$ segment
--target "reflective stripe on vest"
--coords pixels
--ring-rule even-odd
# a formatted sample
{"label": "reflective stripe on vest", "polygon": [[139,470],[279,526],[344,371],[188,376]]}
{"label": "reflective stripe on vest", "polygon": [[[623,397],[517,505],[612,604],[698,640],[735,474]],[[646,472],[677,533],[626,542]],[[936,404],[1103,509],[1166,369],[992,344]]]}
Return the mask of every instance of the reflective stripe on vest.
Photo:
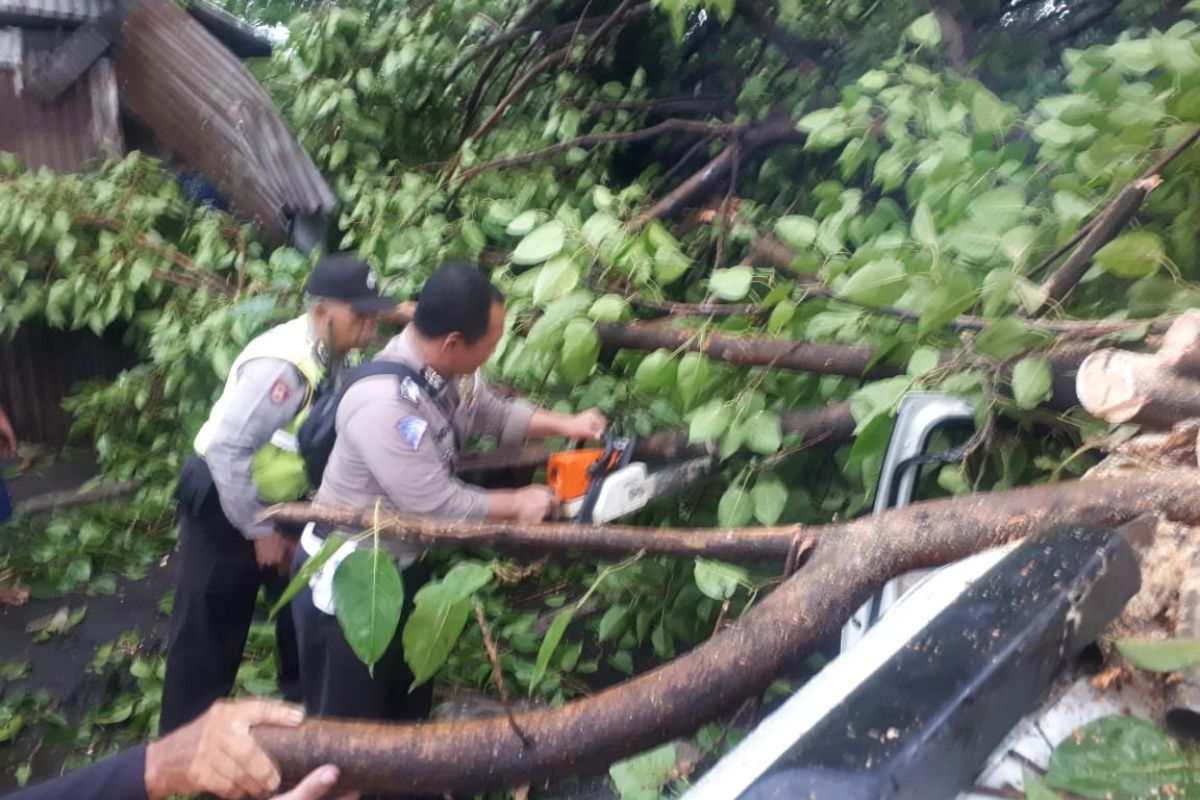
{"label": "reflective stripe on vest", "polygon": [[259,498],[264,502],[273,503],[298,499],[306,493],[308,486],[296,440],[296,433],[310,409],[314,391],[324,374],[324,369],[315,357],[315,348],[310,336],[308,319],[305,315],[270,329],[250,342],[233,363],[223,391],[196,437],[194,447],[199,456],[205,455],[219,420],[225,413],[242,366],[254,358],[274,358],[286,361],[294,366],[308,383],[300,411],[286,426],[276,431],[269,442],[258,449],[252,459],[252,475]]}

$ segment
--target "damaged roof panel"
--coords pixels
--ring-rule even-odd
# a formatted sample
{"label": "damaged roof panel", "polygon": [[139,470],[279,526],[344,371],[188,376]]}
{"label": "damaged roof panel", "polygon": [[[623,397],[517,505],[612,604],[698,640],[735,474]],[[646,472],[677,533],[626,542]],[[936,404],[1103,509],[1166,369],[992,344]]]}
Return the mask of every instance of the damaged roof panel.
{"label": "damaged roof panel", "polygon": [[117,70],[122,104],[148,125],[192,168],[210,177],[237,212],[253,220],[262,230],[282,238],[286,233],[289,215],[327,213],[334,207],[335,197],[307,153],[297,143],[271,99],[238,59],[188,14],[169,0],[136,0],[128,5],[118,51]]}

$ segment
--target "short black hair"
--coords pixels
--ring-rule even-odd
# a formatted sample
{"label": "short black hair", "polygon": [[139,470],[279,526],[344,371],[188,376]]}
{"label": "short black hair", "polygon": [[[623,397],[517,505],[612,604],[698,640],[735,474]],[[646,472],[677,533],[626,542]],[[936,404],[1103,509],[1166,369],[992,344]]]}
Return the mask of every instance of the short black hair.
{"label": "short black hair", "polygon": [[420,292],[413,323],[424,338],[438,338],[457,332],[468,343],[475,343],[487,332],[493,303],[504,303],[504,297],[482,270],[469,262],[456,261],[444,264],[426,282]]}

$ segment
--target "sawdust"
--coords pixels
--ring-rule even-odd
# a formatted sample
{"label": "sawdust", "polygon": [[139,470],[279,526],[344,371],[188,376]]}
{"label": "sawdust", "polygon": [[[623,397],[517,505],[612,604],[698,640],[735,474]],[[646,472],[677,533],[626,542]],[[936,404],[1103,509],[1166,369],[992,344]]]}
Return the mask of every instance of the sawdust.
{"label": "sawdust", "polygon": [[[1159,639],[1196,636],[1195,631],[1179,630],[1181,585],[1200,579],[1200,526],[1190,526],[1159,518],[1156,524],[1154,540],[1141,556],[1141,588],[1127,604],[1122,614],[1102,633],[1101,644],[1108,665],[1090,681],[1100,692],[1116,687],[1129,687],[1146,700],[1160,720],[1167,707],[1171,686],[1179,681],[1178,675],[1149,672],[1132,667],[1111,644],[1118,638]],[[1189,420],[1176,425],[1170,432],[1145,434],[1112,443],[1110,455],[1087,474],[1084,479],[1120,477],[1132,474],[1165,473],[1197,469],[1200,420]]]}

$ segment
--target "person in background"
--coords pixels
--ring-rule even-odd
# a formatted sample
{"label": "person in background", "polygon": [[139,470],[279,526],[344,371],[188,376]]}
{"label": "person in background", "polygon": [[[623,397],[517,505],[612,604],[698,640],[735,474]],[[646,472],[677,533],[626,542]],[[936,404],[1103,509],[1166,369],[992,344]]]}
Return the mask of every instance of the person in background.
{"label": "person in background", "polygon": [[[297,707],[266,700],[217,701],[198,719],[166,736],[126,750],[68,774],[33,785],[4,796],[3,800],[163,800],[174,795],[210,794],[228,800],[272,797],[281,784],[278,769],[249,733],[252,726],[264,724],[294,727],[303,720],[303,711]],[[323,765],[307,775],[294,789],[276,796],[276,800],[320,800],[328,797],[340,774],[334,765]],[[339,800],[349,800],[358,794],[339,794]]]}
{"label": "person in background", "polygon": [[[15,433],[7,416],[2,408],[0,408],[0,460],[15,456],[17,443]],[[0,470],[0,523],[6,522],[12,515],[11,501],[3,477],[2,470]]]}
{"label": "person in background", "polygon": [[[600,439],[608,422],[596,408],[576,414],[557,413],[520,400],[503,400],[490,389],[478,371],[495,350],[504,330],[505,310],[503,297],[478,267],[461,262],[444,265],[423,285],[412,323],[388,342],[375,361],[393,361],[407,368],[408,376],[378,375],[363,378],[348,387],[336,410],[336,437],[314,504],[367,511],[379,501],[404,513],[461,520],[512,520],[535,523],[548,517],[556,506],[553,491],[545,485],[489,490],[466,484],[454,474],[461,449],[471,436],[486,435],[512,446],[530,438]],[[356,545],[347,542],[292,601],[300,650],[304,702],[310,714],[397,720],[426,718],[431,700],[429,682],[410,692],[413,677],[404,662],[401,631],[417,590],[426,578],[420,547],[388,546],[403,573],[405,596],[401,627],[372,673],[355,656],[338,624],[332,593],[332,574]],[[302,536],[294,571],[319,550],[324,537],[334,532],[309,525]]]}
{"label": "person in background", "polygon": [[[375,315],[396,305],[378,294],[374,272],[353,254],[337,253],[320,260],[306,282],[306,313],[262,334],[248,344],[233,363],[224,389],[194,441],[195,454],[184,464],[176,491],[180,536],[175,593],[167,648],[160,730],[166,733],[197,717],[217,699],[227,696],[234,684],[260,589],[265,586],[269,597],[279,595],[285,587],[296,540],[278,527],[256,521],[269,503],[300,499],[309,490],[295,436],[311,405],[319,383],[339,370],[353,350],[367,345],[373,336]],[[285,699],[299,699],[299,664],[290,613],[275,617],[279,683]]]}

